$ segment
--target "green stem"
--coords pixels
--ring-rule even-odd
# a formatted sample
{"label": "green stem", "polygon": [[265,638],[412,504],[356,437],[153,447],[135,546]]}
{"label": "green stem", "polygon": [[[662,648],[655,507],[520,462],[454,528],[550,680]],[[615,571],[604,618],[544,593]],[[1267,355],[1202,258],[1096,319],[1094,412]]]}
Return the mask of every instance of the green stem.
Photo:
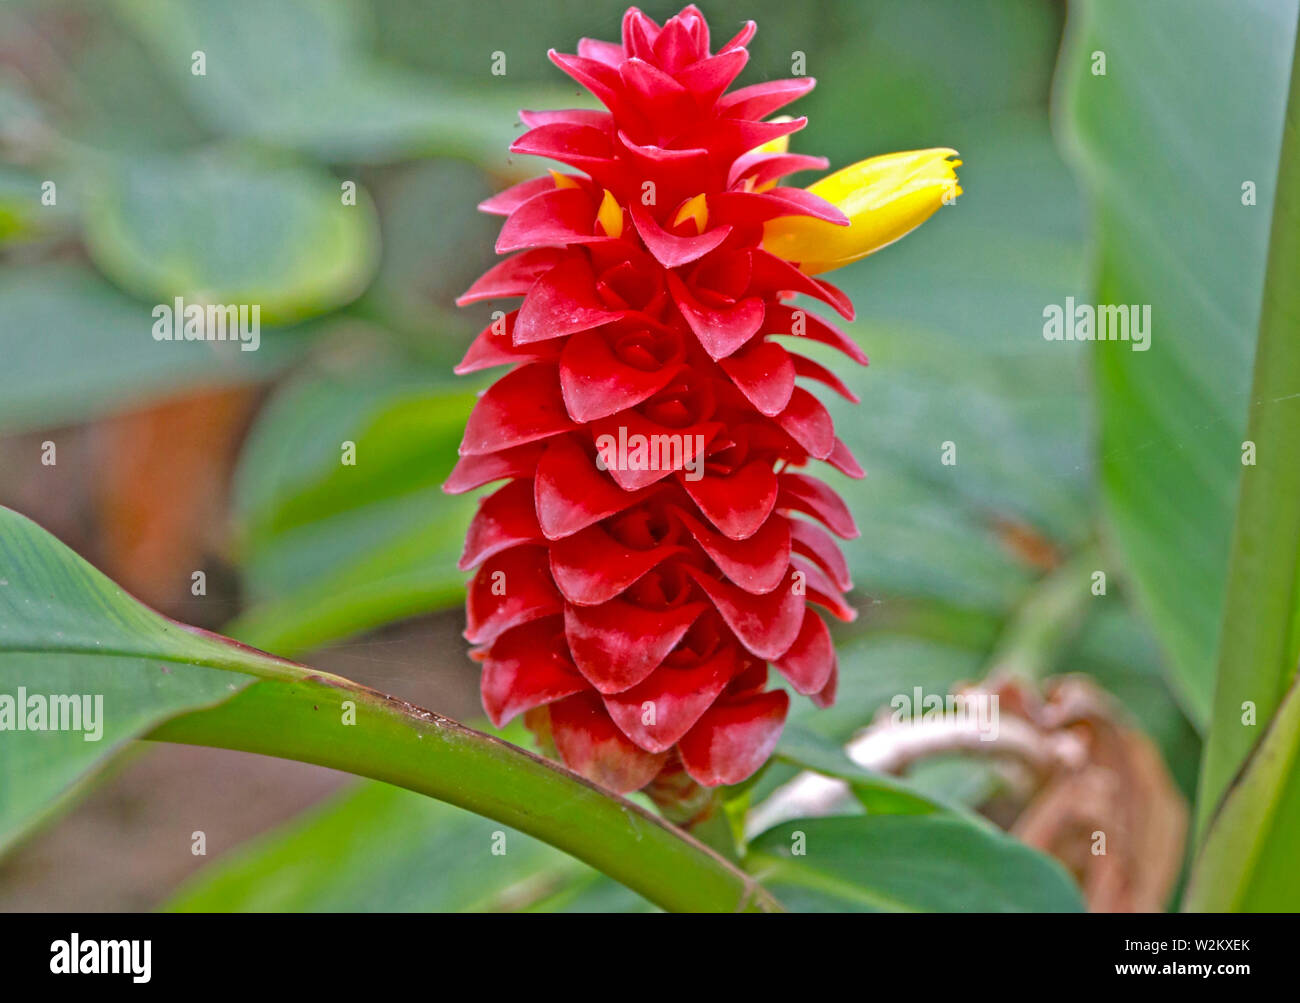
{"label": "green stem", "polygon": [[[487,816],[550,843],[614,878],[664,909],[675,911],[779,911],[779,906],[754,880],[712,850],[648,812],[518,748],[427,711],[323,673],[299,680],[263,679],[218,706],[185,714],[164,724],[145,737],[152,739],[241,750],[317,764],[394,784]],[[347,724],[345,701],[355,703],[355,724]]]}
{"label": "green stem", "polygon": [[[1198,841],[1204,838],[1207,824],[1276,711],[1295,673],[1300,649],[1300,305],[1300,93],[1300,57],[1294,61],[1280,159],[1257,347],[1247,436],[1255,444],[1256,466],[1243,466],[1229,568],[1212,717],[1204,753],[1197,807]],[[1254,705],[1254,724],[1242,720],[1248,703]]]}

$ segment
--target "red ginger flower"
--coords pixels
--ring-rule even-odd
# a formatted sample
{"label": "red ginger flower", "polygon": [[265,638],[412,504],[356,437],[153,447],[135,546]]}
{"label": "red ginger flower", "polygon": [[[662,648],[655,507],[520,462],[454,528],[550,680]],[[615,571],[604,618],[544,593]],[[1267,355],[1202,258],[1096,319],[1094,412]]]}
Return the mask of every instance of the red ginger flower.
{"label": "red ginger flower", "polygon": [[778,185],[790,172],[827,167],[825,159],[787,153],[784,139],[806,120],[762,120],[812,88],[812,78],[768,82],[724,93],[746,64],[753,22],[713,54],[704,17],[691,5],[661,27],[635,8],[626,12],[621,44],[582,39],[576,56],[550,53],[552,61],[596,96],[607,110],[522,112],[528,131],[511,148],[576,168],[527,181],[483,203],[482,210],[507,217],[495,250],[515,254],[486,272],[458,302],[523,296],[519,309],[500,315],[473,342],[457,373],[508,364],[513,367],[482,395],[471,415],[447,491],[464,492],[504,478],[509,482],[485,498],[469,530],[461,567],[479,569],[469,586],[466,635],[481,663],[483,705],[497,726],[517,715],[573,769],[620,793],[654,784],[683,801],[683,774],[705,787],[741,782],[765,762],[780,736],[790,699],[784,689],[768,689],[769,662],[795,690],[823,707],[834,700],[838,670],[830,632],[813,605],[846,622],[856,615],[842,597],[852,583],[832,534],[849,539],[858,533],[845,503],[824,483],[800,471],[814,458],[856,478],[863,472],[835,432],[827,409],[797,378],[822,384],[854,402],[855,396],[827,369],[769,339],[776,334],[823,342],[865,365],[867,357],[834,326],[785,302],[802,293],[853,319],[848,297],[813,274],[865,255],[922,222],[956,186],[948,149],[879,157],[831,176],[809,191]]}

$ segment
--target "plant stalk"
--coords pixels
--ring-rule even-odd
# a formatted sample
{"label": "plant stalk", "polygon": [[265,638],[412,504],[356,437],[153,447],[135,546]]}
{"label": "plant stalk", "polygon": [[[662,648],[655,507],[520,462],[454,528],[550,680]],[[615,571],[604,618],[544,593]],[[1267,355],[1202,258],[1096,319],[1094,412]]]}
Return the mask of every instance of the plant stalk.
{"label": "plant stalk", "polygon": [[494,819],[543,840],[607,874],[666,910],[699,912],[780,911],[780,906],[754,879],[699,842],[645,810],[531,754],[451,720],[336,677],[321,675],[298,680],[263,679],[218,706],[178,716],[147,735],[148,739],[235,749],[317,764],[401,786]]}
{"label": "plant stalk", "polygon": [[1281,148],[1246,439],[1254,444],[1256,465],[1243,465],[1229,567],[1212,715],[1204,752],[1197,804],[1197,841],[1204,841],[1207,825],[1278,708],[1296,672],[1300,643],[1300,57],[1294,61]]}

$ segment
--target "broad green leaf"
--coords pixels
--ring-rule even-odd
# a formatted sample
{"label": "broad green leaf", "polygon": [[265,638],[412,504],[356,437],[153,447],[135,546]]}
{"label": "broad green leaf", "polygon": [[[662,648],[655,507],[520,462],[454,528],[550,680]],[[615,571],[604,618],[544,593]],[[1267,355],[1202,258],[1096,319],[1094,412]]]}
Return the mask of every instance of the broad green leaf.
{"label": "broad green leaf", "polygon": [[[253,680],[246,672],[284,673],[288,664],[166,619],[141,605],[26,518],[0,508],[0,727],[0,846],[11,842],[65,797],[78,780],[132,738],[176,713],[218,702]],[[82,697],[81,730],[70,730],[76,720],[70,707],[60,720],[65,730],[19,731],[18,718],[28,719],[18,699],[25,694],[35,708],[56,698]]]}
{"label": "broad green leaf", "polygon": [[3,431],[70,424],[161,395],[182,392],[188,387],[222,385],[268,379],[301,353],[313,333],[307,328],[278,331],[264,338],[258,351],[243,351],[233,342],[156,342],[152,336],[151,304],[125,296],[89,270],[69,263],[12,267],[0,273],[0,423]]}
{"label": "broad green leaf", "polygon": [[801,820],[780,824],[758,836],[751,844],[744,864],[793,911],[901,912],[924,911],[959,912],[1079,912],[1083,906],[1076,886],[1058,863],[1002,833],[944,815],[869,815]]}
{"label": "broad green leaf", "polygon": [[[207,866],[178,892],[167,908],[179,911],[279,912],[356,911],[512,911],[570,906],[581,908],[594,883],[609,881],[565,854],[497,822],[389,785],[366,782]],[[643,898],[611,882],[622,910],[650,908]],[[615,904],[613,899],[604,900],[602,909]]]}
{"label": "broad green leaf", "polygon": [[1243,713],[1249,706],[1258,722],[1270,717],[1295,677],[1300,648],[1300,336],[1300,287],[1295,280],[1300,267],[1300,54],[1293,65],[1271,238],[1246,436],[1257,452],[1255,463],[1242,469],[1218,661],[1218,682],[1202,780],[1201,821],[1214,809],[1221,791],[1240,768],[1255,739],[1252,728],[1243,727]]}
{"label": "broad green leaf", "polygon": [[[397,785],[482,814],[544,840],[595,867],[664,908],[691,911],[779,908],[759,886],[719,857],[652,814],[514,746],[397,699],[174,622],[141,605],[24,516],[0,508],[0,677],[6,685],[25,686],[32,693],[57,685],[72,693],[128,694],[127,717],[113,725],[114,744],[140,728],[160,723],[146,737],[255,752],[314,763]],[[65,735],[37,753],[31,746],[47,733],[0,731],[0,832],[12,836],[65,791],[68,778],[86,770],[98,756],[89,756]],[[189,681],[183,687],[149,681],[160,666]],[[237,691],[223,702],[196,711],[214,700],[214,679]],[[24,768],[34,771],[33,781],[16,782]],[[105,701],[105,714],[121,714]]]}
{"label": "broad green leaf", "polygon": [[104,161],[93,173],[85,223],[85,242],[96,265],[123,288],[147,300],[171,306],[177,296],[191,302],[258,306],[263,325],[286,324],[330,311],[358,296],[373,275],[378,255],[378,233],[373,205],[363,191],[358,191],[356,205],[344,205],[340,183],[318,169],[218,151]]}
{"label": "broad green leaf", "polygon": [[[345,379],[338,375],[316,374],[292,384],[269,404],[252,432],[236,476],[236,517],[241,533],[241,563],[253,605],[229,627],[236,636],[263,647],[296,652],[373,627],[461,601],[466,576],[456,568],[464,534],[475,505],[471,499],[446,495],[440,488],[455,461],[459,441],[473,398],[471,391],[412,373],[382,369]],[[342,463],[344,442],[355,443],[355,464]]]}
{"label": "broad green leaf", "polygon": [[[253,681],[247,675],[194,666],[177,673],[170,662],[143,658],[56,651],[45,653],[21,652],[0,648],[0,797],[0,852],[62,805],[84,779],[127,744],[170,716],[226,699],[235,690]],[[41,713],[40,727],[53,726],[57,720],[78,730],[15,731],[19,717],[26,723],[29,706],[32,714]],[[0,597],[14,586],[3,578],[16,570],[0,564]]]}
{"label": "broad green leaf", "polygon": [[[1246,407],[1288,73],[1296,22],[1295,0],[1257,0],[1245,5],[1227,0],[1093,0],[1075,5],[1059,72],[1064,86],[1059,117],[1077,171],[1092,194],[1098,218],[1099,264],[1095,303],[1150,305],[1152,326],[1149,350],[1133,352],[1131,343],[1112,341],[1094,345],[1100,424],[1100,472],[1110,535],[1139,601],[1171,658],[1180,697],[1199,726],[1209,719],[1236,484],[1241,471]],[[1098,52],[1105,55],[1105,75],[1094,75]],[[1063,304],[1064,289],[1043,303]]]}
{"label": "broad green leaf", "polygon": [[204,666],[277,678],[300,678],[306,671],[291,662],[246,647],[200,629],[172,621],[138,602],[32,521],[8,508],[0,508],[0,643],[0,649],[7,661],[13,654],[136,657],[144,660]]}

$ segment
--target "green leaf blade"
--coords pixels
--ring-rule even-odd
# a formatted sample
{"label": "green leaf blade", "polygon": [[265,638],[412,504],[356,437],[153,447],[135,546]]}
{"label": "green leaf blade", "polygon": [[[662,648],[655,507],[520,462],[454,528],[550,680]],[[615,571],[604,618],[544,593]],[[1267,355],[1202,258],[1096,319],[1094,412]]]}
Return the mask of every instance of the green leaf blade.
{"label": "green leaf blade", "polygon": [[[1289,0],[1256,3],[1248,16],[1224,0],[1132,4],[1117,0],[1090,0],[1073,8],[1060,68],[1063,87],[1057,116],[1073,163],[1091,191],[1099,215],[1097,303],[1151,305],[1152,327],[1148,351],[1134,351],[1127,341],[1098,342],[1094,347],[1100,431],[1099,450],[1103,499],[1113,550],[1123,556],[1130,584],[1173,663],[1173,678],[1185,707],[1201,728],[1209,721],[1231,521],[1245,428],[1240,404],[1248,392],[1280,129],[1297,5]],[[1254,183],[1258,204],[1243,205],[1243,183]],[[1104,54],[1107,72],[1095,75],[1096,53]],[[1178,24],[1177,44],[1167,28]]]}
{"label": "green leaf blade", "polygon": [[1003,834],[943,815],[885,815],[796,820],[770,829],[752,841],[745,865],[791,909],[801,911],[1071,912],[1083,909],[1077,888],[1058,863]]}

